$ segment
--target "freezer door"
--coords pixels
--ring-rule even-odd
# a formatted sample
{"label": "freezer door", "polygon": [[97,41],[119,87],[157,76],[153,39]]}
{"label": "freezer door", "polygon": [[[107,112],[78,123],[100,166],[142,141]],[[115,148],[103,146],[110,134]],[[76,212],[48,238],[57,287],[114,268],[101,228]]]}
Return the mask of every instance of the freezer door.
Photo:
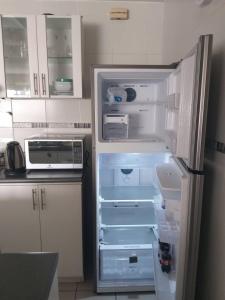
{"label": "freezer door", "polygon": [[170,77],[168,84],[168,93],[170,97],[174,97],[174,106],[168,105],[167,111],[166,126],[168,146],[176,157],[182,158],[191,170],[203,170],[203,162],[205,139],[206,121],[207,115],[208,97],[210,73],[212,44],[212,35],[205,35],[200,37],[197,44],[192,50],[181,62],[174,73]]}

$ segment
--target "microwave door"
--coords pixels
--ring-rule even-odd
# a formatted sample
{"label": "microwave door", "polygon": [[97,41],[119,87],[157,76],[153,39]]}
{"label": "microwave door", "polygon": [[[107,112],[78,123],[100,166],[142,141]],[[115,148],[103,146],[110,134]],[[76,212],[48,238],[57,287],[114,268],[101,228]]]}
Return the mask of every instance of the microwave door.
{"label": "microwave door", "polygon": [[212,41],[212,35],[206,35],[200,37],[197,44],[187,56],[181,61],[176,69],[171,76],[175,78],[175,80],[171,80],[171,86],[175,82],[176,84],[176,89],[172,87],[171,90],[175,90],[174,94],[169,96],[174,97],[175,108],[167,108],[167,113],[166,124],[171,122],[172,119],[177,121],[174,121],[175,125],[172,132],[168,130],[168,135],[167,140],[168,146],[175,157],[181,158],[190,170],[197,171],[203,171],[203,162],[205,139],[206,124],[208,101],[209,84],[211,63]]}
{"label": "microwave door", "polygon": [[31,140],[26,140],[25,143],[26,161],[26,165],[27,169],[82,169],[83,165],[83,144],[82,140]]}

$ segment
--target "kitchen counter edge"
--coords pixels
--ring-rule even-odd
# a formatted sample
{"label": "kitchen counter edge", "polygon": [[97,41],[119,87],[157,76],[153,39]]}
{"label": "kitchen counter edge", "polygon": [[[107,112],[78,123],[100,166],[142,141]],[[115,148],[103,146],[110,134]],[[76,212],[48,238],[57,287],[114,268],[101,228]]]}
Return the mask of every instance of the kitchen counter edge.
{"label": "kitchen counter edge", "polygon": [[40,171],[27,171],[26,173],[14,176],[7,176],[4,169],[0,169],[0,184],[19,183],[44,183],[51,182],[49,183],[66,182],[82,182],[83,172],[81,171],[44,171],[46,170]]}

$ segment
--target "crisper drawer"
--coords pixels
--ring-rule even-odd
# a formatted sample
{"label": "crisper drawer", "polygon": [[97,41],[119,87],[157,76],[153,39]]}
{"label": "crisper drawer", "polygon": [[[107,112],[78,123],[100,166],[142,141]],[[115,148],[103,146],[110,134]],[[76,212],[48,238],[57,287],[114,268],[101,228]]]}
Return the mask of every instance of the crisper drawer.
{"label": "crisper drawer", "polygon": [[154,280],[154,274],[153,251],[150,247],[143,249],[132,248],[126,249],[122,247],[116,246],[101,246],[100,251],[100,274],[101,280],[143,280]]}
{"label": "crisper drawer", "polygon": [[121,202],[117,203],[103,203],[101,210],[101,218],[102,224],[109,225],[138,225],[151,224],[155,224],[154,206],[152,202],[125,202]]}

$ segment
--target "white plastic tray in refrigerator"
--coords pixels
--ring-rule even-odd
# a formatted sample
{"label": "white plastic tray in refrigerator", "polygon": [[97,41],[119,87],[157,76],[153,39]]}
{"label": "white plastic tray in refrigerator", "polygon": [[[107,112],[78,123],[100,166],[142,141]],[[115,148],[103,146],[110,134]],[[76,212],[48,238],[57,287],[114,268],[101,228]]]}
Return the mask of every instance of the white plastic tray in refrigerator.
{"label": "white plastic tray in refrigerator", "polygon": [[181,196],[181,179],[175,167],[172,163],[167,163],[160,165],[156,166],[156,173],[158,181],[160,191],[164,199],[164,200],[169,199],[180,200]]}
{"label": "white plastic tray in refrigerator", "polygon": [[135,280],[154,280],[154,270],[153,255],[152,246],[145,249],[134,249],[136,248],[128,249],[121,249],[113,247],[111,250],[109,247],[100,247],[100,276],[101,280]]}

